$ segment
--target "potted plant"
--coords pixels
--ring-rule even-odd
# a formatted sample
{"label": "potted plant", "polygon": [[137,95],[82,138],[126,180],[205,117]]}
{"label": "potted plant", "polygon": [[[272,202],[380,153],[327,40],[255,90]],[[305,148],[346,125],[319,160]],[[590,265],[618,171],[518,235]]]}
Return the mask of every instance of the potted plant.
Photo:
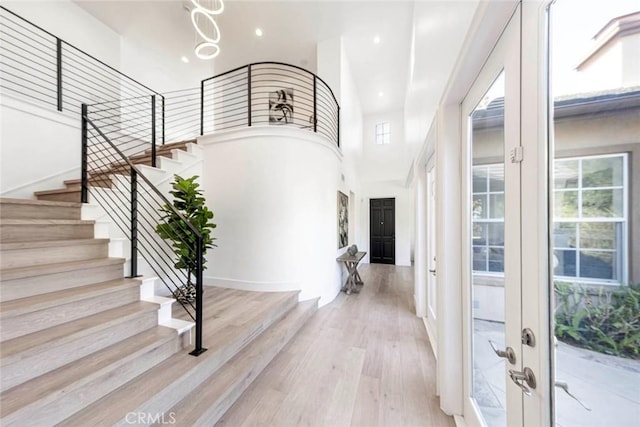
{"label": "potted plant", "polygon": [[[156,227],[156,231],[162,239],[172,241],[173,252],[176,256],[174,265],[176,269],[186,270],[186,282],[174,294],[177,300],[184,303],[190,303],[195,300],[196,292],[192,279],[197,266],[197,236],[182,218],[187,220],[202,236],[202,261],[203,269],[206,269],[206,250],[215,246],[211,232],[217,225],[209,221],[215,217],[213,213],[205,204],[205,200],[196,180],[199,176],[194,176],[186,179],[175,175],[171,193],[174,197],[174,210],[167,203],[159,210],[162,214],[161,221]],[[179,211],[182,216],[178,215],[175,210]]]}

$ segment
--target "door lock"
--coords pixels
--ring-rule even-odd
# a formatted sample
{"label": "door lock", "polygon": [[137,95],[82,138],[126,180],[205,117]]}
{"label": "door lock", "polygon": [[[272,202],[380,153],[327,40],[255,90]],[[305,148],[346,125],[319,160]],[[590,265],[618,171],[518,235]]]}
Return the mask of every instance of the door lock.
{"label": "door lock", "polygon": [[530,328],[526,328],[522,330],[521,338],[521,342],[526,345],[531,347],[535,347],[536,342],[534,333],[533,332]]}
{"label": "door lock", "polygon": [[512,369],[509,370],[509,375],[513,382],[528,396],[532,394],[530,389],[535,389],[537,385],[535,376],[533,372],[529,367],[525,367],[523,371],[516,371]]}
{"label": "door lock", "polygon": [[496,355],[502,358],[506,358],[509,362],[510,364],[515,365],[516,361],[516,355],[514,350],[510,347],[506,347],[506,348],[507,349],[503,350],[498,349],[493,341],[489,340],[489,343]]}

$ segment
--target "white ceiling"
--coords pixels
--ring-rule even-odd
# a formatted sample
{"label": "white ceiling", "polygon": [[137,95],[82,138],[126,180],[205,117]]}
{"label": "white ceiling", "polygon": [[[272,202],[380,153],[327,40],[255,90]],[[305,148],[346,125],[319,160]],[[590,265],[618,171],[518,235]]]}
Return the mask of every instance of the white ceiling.
{"label": "white ceiling", "polygon": [[[316,71],[316,47],[318,42],[340,36],[355,80],[364,114],[404,109],[407,124],[418,124],[407,133],[408,142],[421,142],[426,133],[425,127],[439,100],[476,7],[478,0],[424,0],[420,1],[322,0],[256,1],[226,0],[224,13],[217,18],[221,34],[221,54],[212,61],[212,75],[252,62],[267,61],[282,61]],[[122,35],[143,40],[165,50],[168,57],[177,60],[184,54],[193,61],[199,61],[193,54],[195,39],[188,12],[183,8],[183,0],[143,1],[75,0],[80,6]],[[259,38],[253,33],[258,26],[264,31],[263,37]],[[375,35],[380,37],[380,44],[373,43]]]}

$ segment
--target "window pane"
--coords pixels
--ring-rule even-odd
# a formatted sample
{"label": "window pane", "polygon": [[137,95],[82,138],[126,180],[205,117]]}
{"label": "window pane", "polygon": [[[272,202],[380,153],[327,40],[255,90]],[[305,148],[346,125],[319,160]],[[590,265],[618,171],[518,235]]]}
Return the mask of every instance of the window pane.
{"label": "window pane", "polygon": [[576,248],[576,223],[564,223],[554,222],[554,248]]}
{"label": "window pane", "polygon": [[487,264],[486,266],[487,258],[487,247],[473,247],[473,271],[487,271]]}
{"label": "window pane", "polygon": [[496,272],[504,272],[504,248],[493,248],[492,246],[489,250],[489,271]]}
{"label": "window pane", "polygon": [[473,219],[487,218],[487,195],[473,195],[473,204],[472,209],[473,215]]}
{"label": "window pane", "polygon": [[591,218],[600,217],[623,217],[622,189],[617,189],[615,190],[586,190],[582,192],[582,217],[587,217]]}
{"label": "window pane", "polygon": [[474,168],[473,173],[473,193],[483,193],[487,192],[487,172],[485,168],[482,167],[478,168]]}
{"label": "window pane", "polygon": [[492,194],[488,197],[490,197],[490,218],[500,219],[504,218],[504,194]]}
{"label": "window pane", "polygon": [[584,278],[605,279],[617,279],[616,268],[615,270],[616,252],[592,251],[580,251],[580,277]]}
{"label": "window pane", "polygon": [[487,223],[473,223],[473,228],[472,245],[487,245]]}
{"label": "window pane", "polygon": [[581,248],[594,249],[616,249],[617,246],[616,241],[616,223],[604,223],[599,222],[595,223],[580,223],[580,244]]}
{"label": "window pane", "polygon": [[554,166],[554,188],[559,189],[574,188],[578,187],[578,160],[556,160]]}
{"label": "window pane", "polygon": [[584,159],[582,166],[582,187],[598,187],[623,186],[623,157],[607,157],[603,158]]}
{"label": "window pane", "polygon": [[504,191],[504,169],[503,165],[499,165],[490,168],[489,172],[490,192],[497,192]]}
{"label": "window pane", "polygon": [[554,275],[559,276],[563,276],[576,277],[576,250],[555,250],[554,253],[553,266],[554,264]]}
{"label": "window pane", "polygon": [[578,218],[578,191],[555,191],[554,194],[555,203],[554,204],[554,216],[557,218]]}
{"label": "window pane", "polygon": [[488,223],[488,244],[492,246],[504,246],[504,223]]}

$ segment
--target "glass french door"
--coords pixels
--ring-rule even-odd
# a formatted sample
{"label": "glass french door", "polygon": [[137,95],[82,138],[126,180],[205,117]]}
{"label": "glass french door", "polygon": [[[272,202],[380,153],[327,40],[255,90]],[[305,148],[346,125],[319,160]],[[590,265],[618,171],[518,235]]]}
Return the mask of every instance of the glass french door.
{"label": "glass french door", "polygon": [[520,53],[521,9],[519,5],[461,106],[463,121],[463,181],[464,237],[463,270],[465,385],[464,413],[469,426],[504,426],[515,427],[524,425],[523,408],[523,396],[533,394],[535,373],[522,363],[522,317],[521,164],[523,153],[521,145],[521,82]]}
{"label": "glass french door", "polygon": [[551,82],[549,127],[551,131],[549,192],[550,200],[549,278],[551,346],[554,367],[552,374],[554,388],[552,422],[561,427],[588,427],[605,426],[628,427],[640,425],[640,217],[637,212],[640,202],[640,35],[640,2],[636,0],[584,1],[557,0],[549,7],[550,25],[549,45],[550,55],[549,77]]}

